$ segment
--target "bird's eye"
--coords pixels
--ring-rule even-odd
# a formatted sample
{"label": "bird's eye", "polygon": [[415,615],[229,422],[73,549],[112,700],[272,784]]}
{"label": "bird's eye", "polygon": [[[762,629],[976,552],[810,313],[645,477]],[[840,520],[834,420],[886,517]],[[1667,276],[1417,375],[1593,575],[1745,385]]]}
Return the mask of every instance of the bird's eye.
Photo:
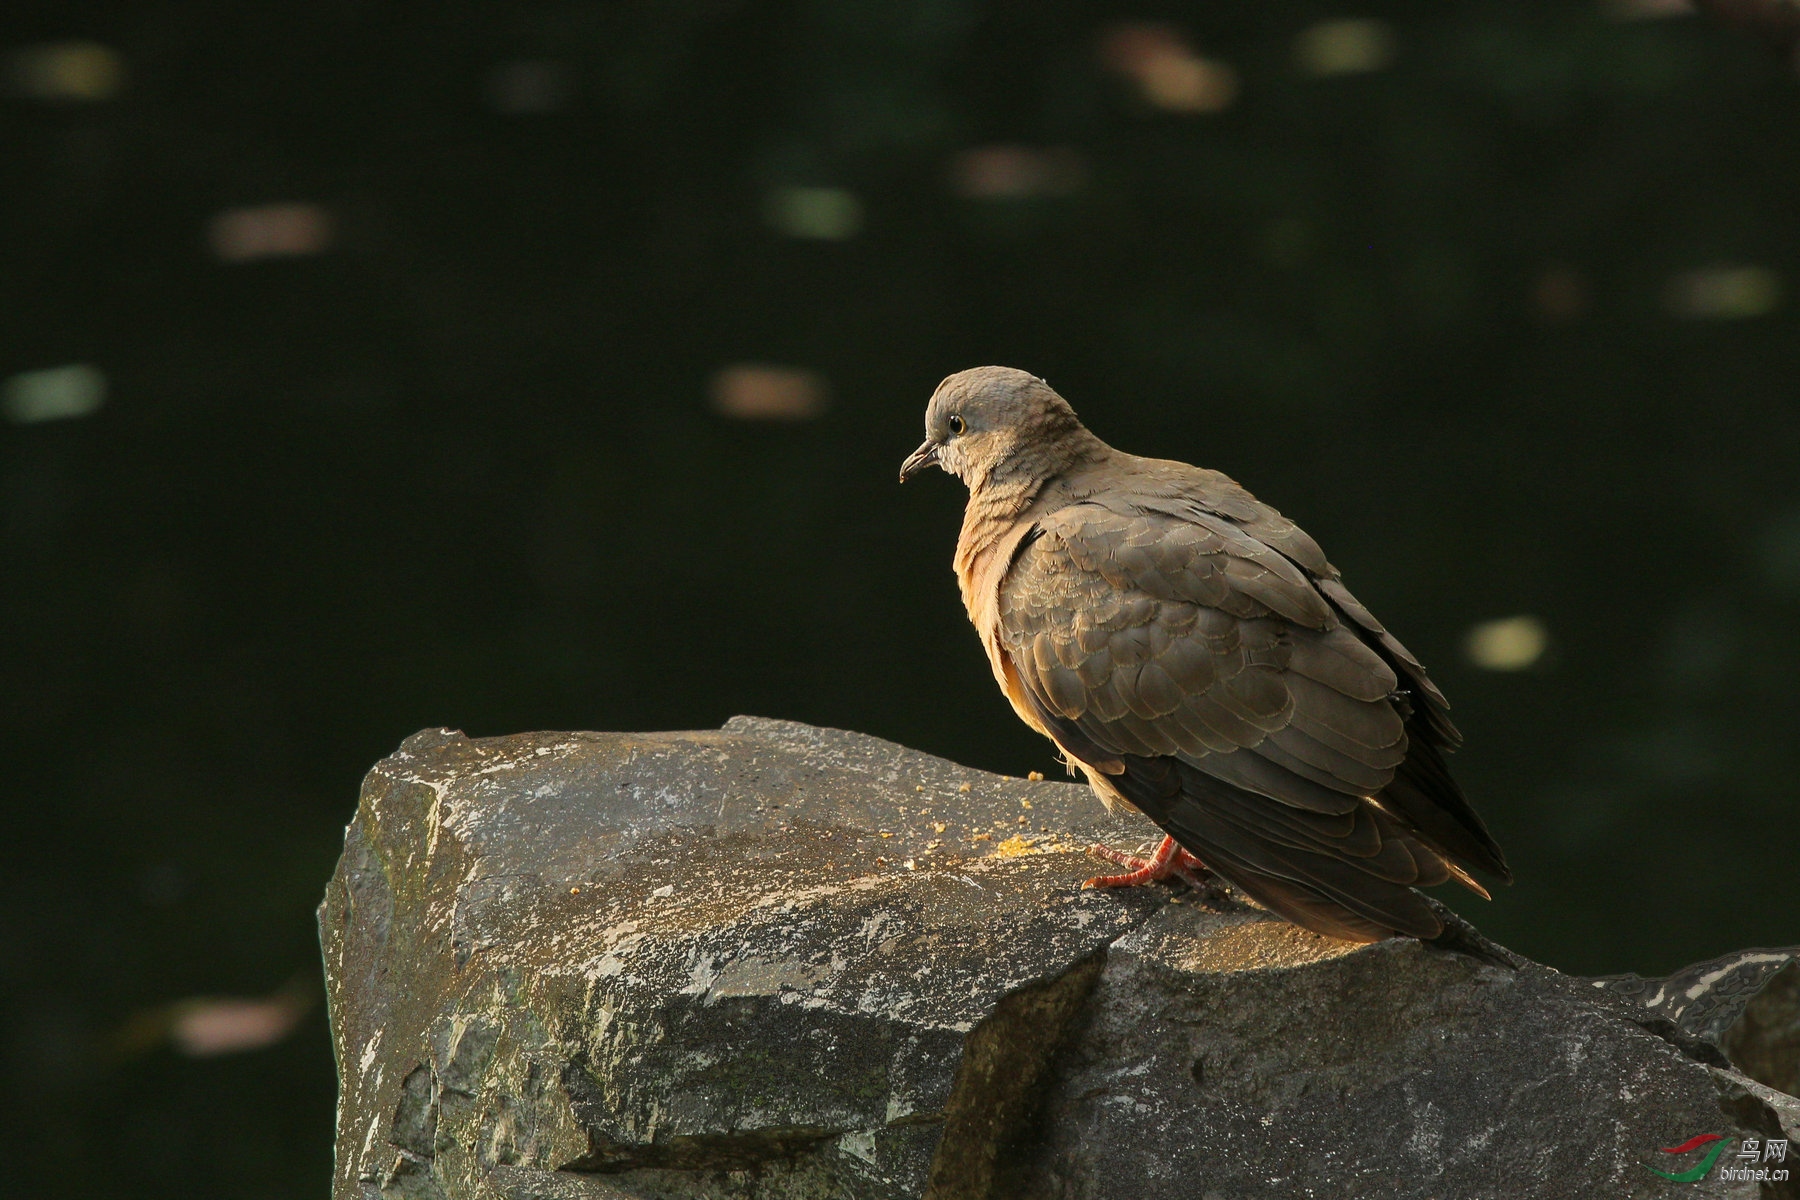
{"label": "bird's eye", "polygon": [[947,425],[953,436],[962,435],[965,431],[965,421],[958,415],[952,415],[947,418]]}

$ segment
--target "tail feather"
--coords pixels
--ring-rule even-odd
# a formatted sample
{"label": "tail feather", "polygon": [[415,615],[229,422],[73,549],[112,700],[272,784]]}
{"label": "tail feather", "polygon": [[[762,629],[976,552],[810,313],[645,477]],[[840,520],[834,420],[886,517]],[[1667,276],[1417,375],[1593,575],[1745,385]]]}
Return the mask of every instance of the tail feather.
{"label": "tail feather", "polygon": [[[1295,813],[1278,802],[1213,778],[1178,759],[1124,756],[1124,770],[1107,781],[1224,880],[1288,920],[1332,937],[1368,942],[1398,933],[1428,939],[1442,932],[1442,922],[1421,894],[1357,856],[1342,857],[1300,845],[1284,826]],[[1413,840],[1392,821],[1384,820],[1382,834],[1414,857],[1414,878],[1431,882],[1431,864],[1437,864],[1437,880],[1446,877],[1439,856]]]}
{"label": "tail feather", "polygon": [[1448,771],[1439,750],[1423,737],[1413,736],[1404,762],[1396,769],[1393,781],[1378,794],[1376,801],[1418,832],[1422,838],[1439,850],[1455,865],[1481,869],[1510,884],[1513,877],[1499,846]]}

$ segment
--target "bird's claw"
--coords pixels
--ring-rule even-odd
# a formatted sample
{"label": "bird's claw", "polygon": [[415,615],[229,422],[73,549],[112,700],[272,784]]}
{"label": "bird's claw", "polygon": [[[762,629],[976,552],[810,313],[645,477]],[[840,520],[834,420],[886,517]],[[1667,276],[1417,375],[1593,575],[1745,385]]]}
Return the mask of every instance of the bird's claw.
{"label": "bird's claw", "polygon": [[1140,858],[1099,844],[1089,847],[1089,853],[1128,868],[1127,873],[1091,878],[1084,883],[1084,888],[1107,888],[1136,886],[1177,877],[1199,893],[1213,890],[1212,874],[1198,858],[1180,846],[1170,837],[1166,837],[1149,859]]}

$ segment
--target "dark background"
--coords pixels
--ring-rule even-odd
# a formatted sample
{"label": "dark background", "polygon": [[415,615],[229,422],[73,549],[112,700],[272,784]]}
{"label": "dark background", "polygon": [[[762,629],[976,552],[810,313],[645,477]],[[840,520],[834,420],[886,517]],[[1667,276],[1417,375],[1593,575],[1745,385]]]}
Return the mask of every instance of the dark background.
{"label": "dark background", "polygon": [[[426,4],[12,1],[0,27],[12,85],[0,104],[0,377],[80,363],[104,374],[106,402],[89,416],[0,423],[0,719],[9,850],[0,883],[0,997],[11,1180],[22,1196],[322,1197],[328,1185],[333,1084],[313,918],[365,769],[415,729],[705,728],[743,711],[858,729],[1009,774],[1055,766],[997,695],[948,570],[963,492],[941,475],[894,486],[939,378],[990,361],[1044,374],[1116,446],[1223,468],[1310,529],[1364,600],[1433,668],[1469,739],[1454,763],[1519,874],[1492,904],[1447,895],[1499,940],[1568,972],[1659,971],[1747,945],[1800,942],[1791,781],[1800,765],[1800,336],[1800,82],[1779,40],[1698,14],[1645,17],[1679,3],[1076,4],[1067,0]],[[721,369],[748,362],[812,371],[831,399],[812,419],[743,421],[709,400]],[[213,996],[310,1000],[297,1026],[213,1055],[163,1035]],[[1529,615],[1549,646],[1526,670],[1483,670],[1466,643],[1479,622]],[[1364,17],[1362,70],[1320,73],[1318,22]],[[220,229],[297,219],[265,205],[304,205],[297,241],[234,249]],[[840,215],[829,237],[783,213],[807,201]],[[1145,46],[1188,92],[1147,85]],[[88,43],[51,78],[31,64]]]}

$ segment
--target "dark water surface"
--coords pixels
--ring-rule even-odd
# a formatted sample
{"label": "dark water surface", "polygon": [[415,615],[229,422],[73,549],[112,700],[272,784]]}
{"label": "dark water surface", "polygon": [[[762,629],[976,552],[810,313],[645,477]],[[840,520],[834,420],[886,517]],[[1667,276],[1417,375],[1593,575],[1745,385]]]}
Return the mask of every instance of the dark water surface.
{"label": "dark water surface", "polygon": [[[1792,783],[1800,766],[1800,328],[1800,81],[1763,40],[1694,18],[1614,20],[1630,4],[1080,5],[1069,3],[573,3],[419,6],[14,3],[2,21],[11,92],[0,100],[0,367],[9,422],[0,424],[0,708],[10,832],[0,985],[14,1175],[32,1196],[320,1197],[327,1187],[333,1079],[320,1007],[272,1047],[198,1057],[165,1038],[203,996],[317,996],[314,911],[365,769],[414,729],[693,728],[745,711],[859,729],[1009,774],[1055,766],[994,689],[948,572],[962,490],[942,476],[894,486],[932,387],[950,370],[997,361],[1043,374],[1116,446],[1223,468],[1308,527],[1368,604],[1433,668],[1469,739],[1454,763],[1520,876],[1490,904],[1448,896],[1498,940],[1570,972],[1659,971],[1741,946],[1800,942]],[[798,420],[747,420],[721,410],[732,402],[800,406]],[[736,363],[809,373],[720,377]]]}

